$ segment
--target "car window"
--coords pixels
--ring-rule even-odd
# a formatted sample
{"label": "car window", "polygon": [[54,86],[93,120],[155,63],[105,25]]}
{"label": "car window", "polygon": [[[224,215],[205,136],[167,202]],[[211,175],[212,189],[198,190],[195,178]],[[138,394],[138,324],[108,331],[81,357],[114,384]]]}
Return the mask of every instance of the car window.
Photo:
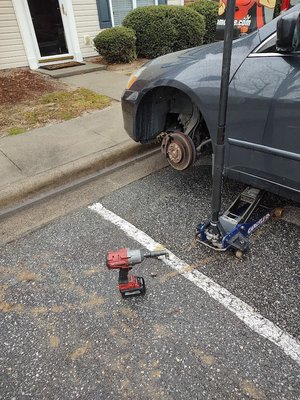
{"label": "car window", "polygon": [[276,43],[277,37],[276,33],[269,38],[257,49],[256,53],[277,53],[276,47]]}
{"label": "car window", "polygon": [[[275,53],[279,54],[276,48],[276,44],[277,36],[275,32],[274,34],[267,39],[258,47],[254,53],[258,54],[263,53]],[[294,40],[294,45],[295,51],[294,49],[293,54],[298,53],[299,55],[300,51],[300,33],[297,28],[295,31]]]}

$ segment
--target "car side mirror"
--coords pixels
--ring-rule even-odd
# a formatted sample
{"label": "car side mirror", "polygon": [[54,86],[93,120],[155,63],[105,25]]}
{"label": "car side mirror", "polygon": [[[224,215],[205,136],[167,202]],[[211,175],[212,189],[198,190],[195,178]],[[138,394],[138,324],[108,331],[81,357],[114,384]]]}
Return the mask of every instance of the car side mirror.
{"label": "car side mirror", "polygon": [[300,12],[293,12],[286,15],[284,15],[278,20],[277,25],[277,35],[276,48],[278,52],[283,53],[289,53],[294,51],[299,48],[300,38]]}

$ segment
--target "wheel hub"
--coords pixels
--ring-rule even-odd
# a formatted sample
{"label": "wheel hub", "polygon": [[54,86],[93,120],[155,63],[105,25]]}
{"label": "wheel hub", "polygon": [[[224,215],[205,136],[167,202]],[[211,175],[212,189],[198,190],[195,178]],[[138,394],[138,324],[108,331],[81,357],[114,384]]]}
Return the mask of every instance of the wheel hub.
{"label": "wheel hub", "polygon": [[180,144],[174,141],[175,142],[171,142],[167,149],[167,154],[170,160],[176,164],[180,163],[180,162],[182,159],[184,150]]}
{"label": "wheel hub", "polygon": [[187,135],[181,132],[171,132],[173,133],[166,134],[163,139],[161,144],[161,148],[163,153],[167,158],[169,163],[174,169],[182,171],[186,169],[194,163],[196,156],[196,150],[193,142],[191,138]]}

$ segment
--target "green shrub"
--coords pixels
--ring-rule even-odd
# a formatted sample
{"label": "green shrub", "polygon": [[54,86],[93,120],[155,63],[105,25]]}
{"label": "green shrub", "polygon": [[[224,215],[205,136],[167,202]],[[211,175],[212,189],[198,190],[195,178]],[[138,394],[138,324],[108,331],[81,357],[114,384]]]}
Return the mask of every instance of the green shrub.
{"label": "green shrub", "polygon": [[94,43],[95,47],[99,54],[105,58],[109,63],[125,63],[132,62],[136,57],[136,39],[134,31],[132,29],[124,27],[116,27],[112,28],[109,28],[99,33],[94,39]]}
{"label": "green shrub", "polygon": [[203,17],[193,10],[186,7],[172,6],[150,6],[146,7],[139,7],[130,12],[123,21],[123,25],[134,30],[136,35],[137,40],[136,44],[137,48],[137,53],[139,57],[153,58],[170,52],[182,50],[190,47],[194,47],[202,44],[205,31],[205,22]]}
{"label": "green shrub", "polygon": [[195,0],[197,1],[186,6],[194,10],[200,14],[204,16],[205,20],[206,32],[204,36],[204,43],[210,43],[214,41],[218,16],[218,3],[214,1],[210,0]]}

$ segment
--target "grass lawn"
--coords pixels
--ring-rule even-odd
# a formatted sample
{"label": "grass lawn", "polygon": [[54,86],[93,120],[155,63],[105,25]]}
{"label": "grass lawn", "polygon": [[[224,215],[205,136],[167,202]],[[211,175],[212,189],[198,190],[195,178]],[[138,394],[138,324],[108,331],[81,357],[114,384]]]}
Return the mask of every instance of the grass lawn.
{"label": "grass lawn", "polygon": [[37,74],[27,70],[20,70],[5,74],[0,75],[0,136],[20,134],[29,130],[49,124],[68,120],[90,111],[103,109],[111,104],[111,99],[105,96],[84,88],[70,89],[64,85],[48,77]]}

